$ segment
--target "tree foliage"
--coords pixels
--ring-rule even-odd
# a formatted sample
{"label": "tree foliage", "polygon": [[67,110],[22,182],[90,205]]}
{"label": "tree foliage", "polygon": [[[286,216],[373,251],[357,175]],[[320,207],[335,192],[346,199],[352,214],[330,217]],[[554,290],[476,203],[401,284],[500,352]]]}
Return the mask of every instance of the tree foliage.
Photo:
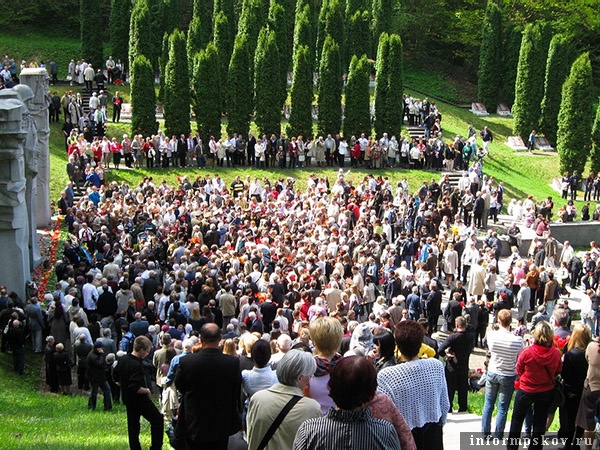
{"label": "tree foliage", "polygon": [[228,87],[227,94],[227,113],[228,119],[227,130],[230,135],[236,132],[244,136],[248,134],[253,109],[252,105],[253,99],[252,72],[253,63],[251,52],[250,39],[248,35],[244,33],[238,33],[235,43],[229,67],[227,82]]}
{"label": "tree foliage", "polygon": [[387,112],[388,116],[386,121],[389,129],[390,135],[400,136],[402,124],[402,120],[404,104],[403,96],[404,90],[404,80],[403,69],[404,65],[403,54],[403,44],[399,35],[392,33],[389,37],[389,49],[390,73],[388,83]]}
{"label": "tree foliage", "polygon": [[379,42],[376,63],[376,81],[374,100],[375,98],[375,120],[374,125],[376,134],[380,136],[385,132],[389,132],[387,120],[389,116],[387,112],[387,102],[389,90],[390,69],[389,51],[390,43],[388,34],[384,32],[379,37]]}
{"label": "tree foliage", "polygon": [[155,134],[158,128],[158,124],[155,117],[156,95],[154,85],[154,71],[148,58],[144,55],[138,55],[134,61],[131,70],[131,98],[132,114],[131,123],[133,135],[141,134],[143,136],[150,136]]}
{"label": "tree foliage", "polygon": [[158,99],[161,103],[164,98],[165,86],[166,68],[169,58],[169,34],[164,33],[162,41],[161,50],[161,55],[159,59],[159,70],[160,74],[159,87]]}
{"label": "tree foliage", "polygon": [[343,83],[340,56],[340,49],[338,44],[331,36],[327,36],[324,40],[319,70],[318,89],[318,133],[325,136],[329,134],[335,135],[341,128],[341,102]]}
{"label": "tree foliage", "polygon": [[164,110],[165,128],[167,135],[172,135],[189,134],[190,130],[190,83],[187,62],[186,42],[185,35],[180,31],[176,29],[171,35],[169,39],[169,58],[165,70],[165,80],[163,104]]}
{"label": "tree foliage", "polygon": [[597,108],[595,119],[592,127],[591,138],[590,167],[592,173],[596,174],[600,172],[600,102]]}
{"label": "tree foliage", "polygon": [[193,18],[198,17],[200,21],[199,28],[201,35],[199,42],[201,42],[200,48],[204,49],[208,43],[212,40],[212,35],[213,13],[214,5],[212,0],[194,0],[193,7]]}
{"label": "tree foliage", "polygon": [[293,81],[290,94],[291,100],[291,111],[289,121],[288,133],[293,136],[312,136],[312,112],[313,90],[312,56],[307,45],[299,45],[294,56]]}
{"label": "tree foliage", "polygon": [[260,31],[254,61],[254,89],[255,121],[260,133],[269,136],[273,133],[279,135],[281,127],[280,125],[282,105],[277,102],[281,95],[274,91],[274,82],[273,75],[279,72],[280,68],[279,66],[280,62],[279,53],[276,42],[275,32],[267,27],[263,27]]}
{"label": "tree foliage", "polygon": [[485,17],[482,28],[482,38],[479,58],[478,79],[478,98],[486,107],[489,112],[496,112],[501,87],[502,59],[502,47],[503,31],[502,14],[500,8],[494,0],[488,0]]}
{"label": "tree foliage", "polygon": [[[316,45],[317,55],[317,62],[321,62],[321,56],[325,40],[329,37],[336,41],[338,45],[340,53],[340,57],[345,54],[345,35],[343,25],[345,22],[343,5],[340,0],[324,0],[319,15],[318,20],[317,41]],[[348,68],[343,66],[342,73]]]}
{"label": "tree foliage", "polygon": [[96,69],[100,69],[104,67],[103,43],[103,37],[98,35],[98,21],[102,21],[100,2],[93,0],[80,0],[80,27],[82,50],[82,57]]}
{"label": "tree foliage", "polygon": [[194,58],[196,54],[201,50],[205,48],[207,43],[203,41],[204,32],[201,29],[202,24],[202,20],[198,16],[194,16],[191,22],[188,30],[186,48],[187,52],[188,66],[190,73],[190,78],[193,74],[194,66]]}
{"label": "tree foliage", "polygon": [[592,100],[589,94],[592,88],[592,72],[590,59],[588,53],[584,53],[575,60],[571,68],[570,73],[562,88],[562,99],[558,119],[557,149],[560,160],[559,169],[561,173],[577,170],[582,175],[588,155],[591,132],[593,109]]}
{"label": "tree foliage", "polygon": [[233,0],[214,0],[213,17],[213,31],[216,27],[216,19],[217,15],[221,12],[225,15],[229,29],[229,36],[231,36],[232,43],[233,45],[233,40],[236,33],[236,20],[234,4]]}
{"label": "tree foliage", "polygon": [[347,53],[345,61],[349,62],[354,55],[359,56],[371,54],[371,33],[369,28],[371,21],[371,13],[367,10],[362,10],[354,13],[347,21],[349,25],[348,27],[347,38]]}
{"label": "tree foliage", "polygon": [[150,12],[147,0],[138,0],[135,4],[131,15],[130,26],[128,67],[132,64],[136,57],[143,54],[151,63],[154,52],[152,45]]}
{"label": "tree foliage", "polygon": [[515,96],[515,88],[518,62],[522,38],[522,32],[517,28],[513,26],[504,26],[503,51],[503,63],[501,96],[509,107],[513,107]]}
{"label": "tree foliage", "polygon": [[243,0],[240,18],[238,25],[237,35],[245,34],[250,49],[255,49],[261,26],[263,7],[262,0]]}
{"label": "tree foliage", "polygon": [[192,103],[194,112],[196,117],[197,130],[206,142],[212,135],[218,140],[221,136],[221,115],[222,105],[220,73],[219,69],[218,52],[215,45],[212,42],[207,45],[206,49],[202,50],[195,55],[192,85]]}
{"label": "tree foliage", "polygon": [[170,34],[176,29],[183,29],[182,16],[182,0],[163,0],[163,31]]}
{"label": "tree foliage", "polygon": [[[268,19],[269,28],[275,32],[276,42],[280,57],[280,61],[279,65],[280,69],[277,75],[279,80],[279,87],[283,86],[287,86],[287,74],[291,59],[291,47],[288,41],[288,25],[286,21],[286,13],[282,4],[277,0],[271,0]],[[285,99],[284,95],[282,99],[280,96],[282,103]]]}
{"label": "tree foliage", "polygon": [[310,5],[305,4],[303,8],[296,13],[296,18],[294,28],[293,55],[296,55],[297,49],[300,45],[308,46],[309,55],[314,56],[314,34],[310,19],[311,14]]}
{"label": "tree foliage", "polygon": [[358,137],[362,133],[370,135],[371,126],[370,121],[370,101],[369,84],[371,68],[366,54],[359,58],[355,55],[351,60],[346,89],[345,93],[346,103],[344,125],[344,136],[349,137],[353,135]]}
{"label": "tree foliage", "polygon": [[123,63],[128,61],[129,47],[130,24],[131,12],[131,0],[111,0],[111,6],[109,24],[111,53],[115,61],[120,59]]}
{"label": "tree foliage", "polygon": [[166,32],[163,18],[164,14],[164,4],[163,0],[147,0],[150,17],[150,27],[151,36],[149,41],[151,44],[152,54],[147,56],[149,58],[153,68],[157,68],[159,64],[159,59],[161,55],[163,37]]}
{"label": "tree foliage", "polygon": [[541,103],[544,91],[545,64],[547,56],[547,47],[545,43],[545,30],[543,26],[536,24],[527,27],[524,31],[519,57],[515,90],[515,100],[512,110],[514,118],[514,124],[513,133],[525,139],[529,135],[530,131],[538,126],[541,114]]}
{"label": "tree foliage", "polygon": [[[214,43],[219,56],[218,60],[221,79],[226,81],[227,77],[228,68],[233,48],[233,37],[230,33],[229,19],[223,11],[219,11],[214,18]],[[226,98],[226,83],[221,83],[221,98]]]}
{"label": "tree foliage", "polygon": [[541,107],[542,114],[540,122],[540,129],[551,143],[556,143],[558,125],[557,120],[561,102],[561,96],[562,86],[569,73],[575,53],[575,49],[570,38],[563,35],[555,35],[551,40],[546,67],[546,71],[544,87],[544,96]]}
{"label": "tree foliage", "polygon": [[371,26],[371,31],[372,41],[374,45],[371,55],[374,55],[378,49],[377,42],[382,33],[390,33],[394,31],[393,27],[394,21],[394,0],[373,0],[372,3]]}

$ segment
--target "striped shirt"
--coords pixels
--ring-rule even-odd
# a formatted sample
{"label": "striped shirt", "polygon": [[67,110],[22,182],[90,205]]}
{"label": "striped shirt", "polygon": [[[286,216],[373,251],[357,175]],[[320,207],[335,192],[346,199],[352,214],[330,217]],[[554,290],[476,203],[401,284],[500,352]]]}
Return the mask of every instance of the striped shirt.
{"label": "striped shirt", "polygon": [[331,408],[325,417],[309,419],[302,424],[298,430],[294,441],[293,450],[327,450],[331,449],[340,450],[400,450],[400,444],[398,436],[392,424],[382,419],[375,419],[370,415],[370,410],[356,411],[338,410]]}
{"label": "striped shirt", "polygon": [[503,376],[512,376],[516,375],[516,362],[519,355],[523,348],[523,340],[520,336],[516,336],[504,328],[500,328],[499,330],[491,331],[487,334],[487,340],[488,346],[491,356],[488,368],[488,372]]}

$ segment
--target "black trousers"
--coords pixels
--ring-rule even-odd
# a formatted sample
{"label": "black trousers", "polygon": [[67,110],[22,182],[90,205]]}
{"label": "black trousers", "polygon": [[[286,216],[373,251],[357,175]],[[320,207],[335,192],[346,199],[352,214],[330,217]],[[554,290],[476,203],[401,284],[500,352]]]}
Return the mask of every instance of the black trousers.
{"label": "black trousers", "polygon": [[186,437],[186,450],[227,450],[228,448],[229,437],[223,438],[218,440],[205,442],[195,442],[190,439]]}
{"label": "black trousers", "polygon": [[150,450],[161,450],[163,445],[164,427],[163,416],[156,407],[152,401],[148,396],[139,395],[127,404],[127,417],[129,445],[131,450],[141,450],[142,448],[139,440],[140,428],[140,417],[142,417],[150,423],[151,429],[151,443]]}
{"label": "black trousers", "polygon": [[468,371],[449,371],[446,367],[445,374],[450,404],[450,409],[451,411],[454,398],[456,392],[458,392],[458,398],[459,412],[467,411],[468,380]]}
{"label": "black trousers", "polygon": [[411,431],[417,450],[443,450],[443,427],[441,423],[436,423],[430,422],[421,427],[413,428]]}

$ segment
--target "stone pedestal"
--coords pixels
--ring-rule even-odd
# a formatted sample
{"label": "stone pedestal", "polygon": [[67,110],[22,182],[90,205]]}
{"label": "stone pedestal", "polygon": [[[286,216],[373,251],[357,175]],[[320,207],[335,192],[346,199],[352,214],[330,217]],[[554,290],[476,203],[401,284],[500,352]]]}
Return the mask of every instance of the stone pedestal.
{"label": "stone pedestal", "polygon": [[26,186],[23,144],[25,134],[21,127],[23,111],[25,110],[23,103],[18,99],[0,95],[0,244],[3,262],[0,266],[0,284],[6,285],[9,290],[14,290],[22,299],[26,299],[26,282],[30,280],[29,235],[29,214],[27,210],[25,199]]}
{"label": "stone pedestal", "polygon": [[51,215],[49,181],[50,176],[49,169],[49,139],[50,135],[49,118],[49,77],[45,68],[26,68],[20,74],[20,82],[30,87],[34,96],[28,104],[29,112],[35,123],[37,129],[37,133],[39,153],[37,164],[37,176],[34,181],[37,200],[37,205],[34,213],[36,227],[48,227],[51,222]]}

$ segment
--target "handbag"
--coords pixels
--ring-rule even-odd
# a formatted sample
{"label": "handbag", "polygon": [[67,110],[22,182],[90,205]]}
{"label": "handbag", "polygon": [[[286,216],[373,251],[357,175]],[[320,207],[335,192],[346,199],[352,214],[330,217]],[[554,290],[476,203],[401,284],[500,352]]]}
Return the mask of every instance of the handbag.
{"label": "handbag", "polygon": [[294,395],[288,402],[281,411],[271,425],[263,437],[260,443],[257,448],[257,450],[264,450],[270,440],[273,436],[277,429],[291,410],[302,398],[302,396]]}

